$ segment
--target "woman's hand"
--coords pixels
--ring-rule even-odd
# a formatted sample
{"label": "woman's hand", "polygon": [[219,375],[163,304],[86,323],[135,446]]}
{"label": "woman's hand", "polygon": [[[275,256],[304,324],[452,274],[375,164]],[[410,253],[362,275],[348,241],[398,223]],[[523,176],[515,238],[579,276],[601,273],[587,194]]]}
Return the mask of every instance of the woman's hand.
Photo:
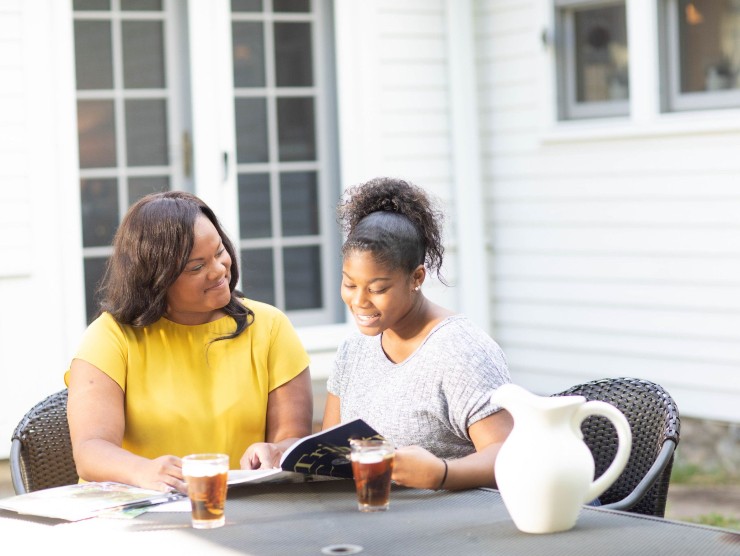
{"label": "woman's hand", "polygon": [[172,455],[165,455],[151,460],[147,460],[141,467],[139,474],[139,479],[137,486],[164,492],[175,490],[187,495],[187,487],[182,474],[182,463],[180,458]]}
{"label": "woman's hand", "polygon": [[284,451],[280,444],[263,442],[250,445],[240,460],[240,465],[241,469],[262,469],[275,468],[280,466],[280,459]]}
{"label": "woman's hand", "polygon": [[396,449],[394,458],[392,478],[399,485],[416,488],[431,489],[440,489],[445,472],[445,462],[420,446],[408,446]]}

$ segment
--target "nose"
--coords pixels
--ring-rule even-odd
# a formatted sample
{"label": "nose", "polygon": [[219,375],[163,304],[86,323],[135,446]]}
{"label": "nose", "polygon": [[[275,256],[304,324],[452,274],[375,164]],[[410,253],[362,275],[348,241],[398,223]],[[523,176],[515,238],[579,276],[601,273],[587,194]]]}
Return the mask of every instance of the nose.
{"label": "nose", "polygon": [[210,267],[208,278],[211,280],[219,280],[227,274],[230,267],[230,258],[226,257],[222,257],[220,258],[216,258],[213,263]]}
{"label": "nose", "polygon": [[363,288],[358,287],[353,290],[350,297],[351,305],[359,307],[363,307],[366,303],[366,293]]}

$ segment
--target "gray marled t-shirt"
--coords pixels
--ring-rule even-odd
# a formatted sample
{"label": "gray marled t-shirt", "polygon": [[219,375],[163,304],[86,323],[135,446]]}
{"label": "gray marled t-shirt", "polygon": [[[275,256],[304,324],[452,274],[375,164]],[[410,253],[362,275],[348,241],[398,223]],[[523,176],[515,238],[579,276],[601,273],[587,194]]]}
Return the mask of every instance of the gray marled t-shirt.
{"label": "gray marled t-shirt", "polygon": [[433,329],[414,353],[401,363],[395,364],[388,360],[381,347],[381,336],[367,336],[357,332],[343,342],[339,348],[328,384],[328,391],[340,398],[341,423],[360,417],[397,446],[420,445],[441,458],[460,458],[475,451],[467,429],[477,421],[500,409],[489,400],[493,391],[502,384],[510,382],[510,376],[503,352],[495,341],[465,316],[455,315],[443,320]]}

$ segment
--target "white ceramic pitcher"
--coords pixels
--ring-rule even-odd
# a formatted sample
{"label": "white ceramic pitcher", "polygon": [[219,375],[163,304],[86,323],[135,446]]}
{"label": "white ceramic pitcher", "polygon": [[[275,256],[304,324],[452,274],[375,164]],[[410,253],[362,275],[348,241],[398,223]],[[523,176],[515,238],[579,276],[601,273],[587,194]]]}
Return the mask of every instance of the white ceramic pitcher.
{"label": "white ceramic pitcher", "polygon": [[[548,533],[568,530],[575,525],[582,506],[596,498],[612,485],[623,471],[630,453],[632,436],[628,421],[618,409],[606,402],[588,401],[582,396],[565,396],[543,397],[535,395],[515,384],[504,384],[492,394],[492,402],[508,410],[514,418],[513,430],[502,446],[495,462],[495,474],[497,485],[505,505],[517,528],[526,533]],[[594,462],[591,452],[584,442],[580,426],[583,420],[590,415],[600,415],[609,419],[616,427],[619,443],[614,460],[604,474],[594,481]]]}

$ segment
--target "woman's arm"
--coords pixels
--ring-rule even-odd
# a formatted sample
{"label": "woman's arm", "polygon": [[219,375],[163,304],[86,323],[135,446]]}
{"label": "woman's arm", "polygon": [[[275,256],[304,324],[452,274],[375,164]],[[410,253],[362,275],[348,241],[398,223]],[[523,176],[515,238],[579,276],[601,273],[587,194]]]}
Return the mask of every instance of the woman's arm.
{"label": "woman's arm", "polygon": [[310,371],[308,367],[298,375],[286,383],[273,390],[268,396],[266,432],[265,442],[256,443],[249,446],[239,462],[242,469],[249,469],[278,467],[282,452],[299,439],[312,433],[313,407],[313,401]]}
{"label": "woman's arm", "polygon": [[339,424],[340,422],[340,398],[328,392],[325,404],[325,408],[322,426],[322,430],[324,430]]}
{"label": "woman's arm", "polygon": [[68,388],[69,395],[67,411],[74,457],[78,475],[86,481],[114,481],[151,489],[167,491],[173,488],[186,493],[186,487],[182,477],[180,458],[166,455],[153,460],[136,455],[122,448],[123,437],[125,428],[124,393],[118,384],[99,369],[86,361],[74,359],[70,368]]}
{"label": "woman's arm", "polygon": [[443,461],[419,446],[402,447],[396,450],[393,474],[393,480],[402,485],[418,488],[456,490],[486,486],[495,488],[494,465],[496,457],[501,446],[513,427],[513,420],[507,410],[501,410],[473,424],[468,430],[477,452],[461,458],[447,461],[447,475],[442,484],[446,466]]}

